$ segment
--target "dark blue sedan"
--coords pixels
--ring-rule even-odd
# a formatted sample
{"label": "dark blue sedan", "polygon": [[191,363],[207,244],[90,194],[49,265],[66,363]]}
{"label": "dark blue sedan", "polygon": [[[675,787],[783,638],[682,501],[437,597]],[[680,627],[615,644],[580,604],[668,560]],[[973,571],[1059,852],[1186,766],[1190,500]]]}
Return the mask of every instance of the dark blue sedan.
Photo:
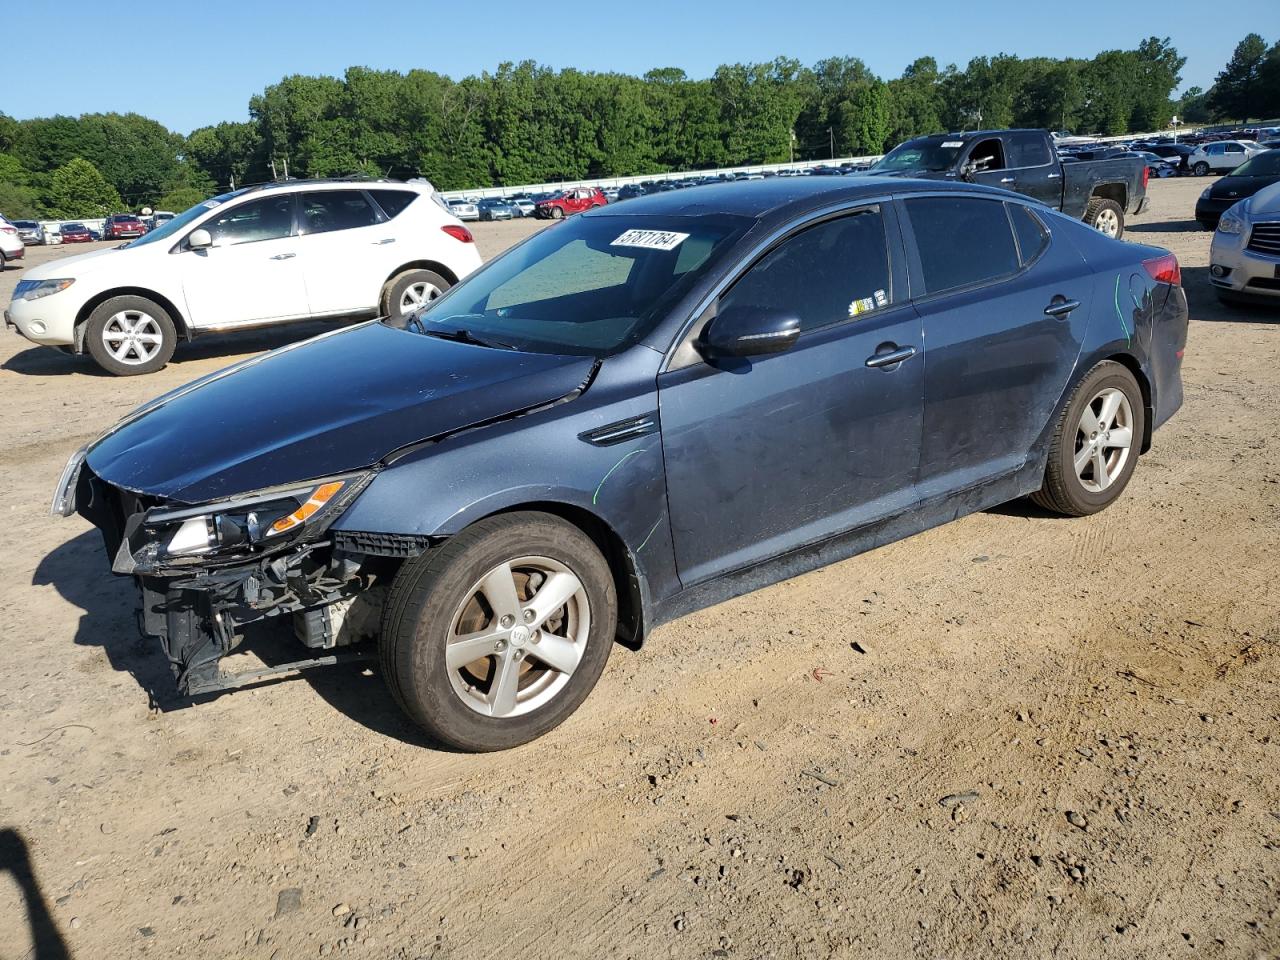
{"label": "dark blue sedan", "polygon": [[590,211],[525,240],[413,316],[348,328],[244,362],[151,402],[73,458],[55,495],[54,512],[78,511],[102,529],[113,571],[138,580],[143,632],[160,640],[184,694],[238,687],[274,671],[227,676],[218,667],[252,621],[287,614],[308,654],[277,673],[359,657],[375,643],[391,697],[438,742],[470,751],[506,748],[542,735],[571,715],[598,681],[615,641],[634,648],[661,622],[1020,496],[1071,517],[1098,512],[1120,497],[1157,428],[1179,408],[1188,313],[1176,258],[1161,249],[1116,241],[1020,196],[970,185],[858,178],[777,179],[664,193]]}

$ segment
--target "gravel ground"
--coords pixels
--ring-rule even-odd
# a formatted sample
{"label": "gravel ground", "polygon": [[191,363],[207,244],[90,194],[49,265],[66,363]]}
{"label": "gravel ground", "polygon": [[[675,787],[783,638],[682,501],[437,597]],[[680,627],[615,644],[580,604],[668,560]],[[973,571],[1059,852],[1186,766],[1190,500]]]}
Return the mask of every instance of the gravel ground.
{"label": "gravel ground", "polygon": [[[1280,657],[1280,452],[1280,311],[1220,308],[1205,279],[1210,236],[1190,219],[1203,179],[1152,182],[1152,210],[1132,223],[1129,239],[1169,247],[1180,257],[1193,310],[1183,411],[1158,434],[1125,496],[1104,515],[1060,521],[1018,504],[990,511],[679,620],[658,630],[640,654],[617,650],[596,692],[568,724],[541,741],[500,755],[462,756],[424,749],[372,672],[341,668],[192,705],[150,698],[169,681],[159,653],[135,639],[131,584],[108,576],[101,543],[83,520],[46,517],[50,490],[68,454],[142,400],[254,351],[286,342],[306,330],[198,341],[152,378],[101,377],[90,363],[6,337],[0,350],[3,553],[14,566],[0,586],[0,956],[54,958],[60,942],[77,957],[566,957],[1276,957],[1280,951]],[[482,251],[490,256],[535,227],[522,222],[474,226]],[[34,248],[29,264],[78,251]],[[0,301],[23,273],[0,275]]]}

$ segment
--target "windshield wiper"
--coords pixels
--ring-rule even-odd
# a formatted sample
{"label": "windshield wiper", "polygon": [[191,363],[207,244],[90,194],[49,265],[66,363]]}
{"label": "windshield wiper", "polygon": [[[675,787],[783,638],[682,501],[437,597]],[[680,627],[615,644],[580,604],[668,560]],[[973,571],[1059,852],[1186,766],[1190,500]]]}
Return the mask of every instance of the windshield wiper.
{"label": "windshield wiper", "polygon": [[415,324],[424,335],[447,340],[492,348],[512,350],[519,350],[515,345],[491,338],[480,336],[464,328],[458,328],[447,330],[427,329],[419,318]]}

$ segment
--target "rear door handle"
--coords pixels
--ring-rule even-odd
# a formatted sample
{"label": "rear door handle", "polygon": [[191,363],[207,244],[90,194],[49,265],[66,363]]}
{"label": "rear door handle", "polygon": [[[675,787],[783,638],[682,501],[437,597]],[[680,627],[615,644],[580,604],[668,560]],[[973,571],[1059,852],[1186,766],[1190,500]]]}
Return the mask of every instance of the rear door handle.
{"label": "rear door handle", "polygon": [[1059,319],[1064,319],[1072,312],[1080,307],[1080,302],[1077,300],[1071,300],[1059,295],[1054,297],[1050,304],[1044,308],[1044,314]]}
{"label": "rear door handle", "polygon": [[917,351],[913,346],[899,347],[893,344],[886,344],[878,348],[877,352],[865,361],[866,366],[872,368],[881,368],[895,366],[915,356]]}
{"label": "rear door handle", "polygon": [[386,238],[377,241],[373,241],[374,245],[381,245],[390,244],[396,242],[396,238]]}
{"label": "rear door handle", "polygon": [[280,261],[290,259],[296,257],[295,253],[289,252],[291,253],[283,253],[272,256],[270,259]]}
{"label": "rear door handle", "polygon": [[1047,179],[1053,180],[1062,178],[1060,173],[1051,173],[1047,175]]}
{"label": "rear door handle", "polygon": [[1001,183],[1011,183],[1015,182],[1016,177],[1005,177],[1000,180]]}

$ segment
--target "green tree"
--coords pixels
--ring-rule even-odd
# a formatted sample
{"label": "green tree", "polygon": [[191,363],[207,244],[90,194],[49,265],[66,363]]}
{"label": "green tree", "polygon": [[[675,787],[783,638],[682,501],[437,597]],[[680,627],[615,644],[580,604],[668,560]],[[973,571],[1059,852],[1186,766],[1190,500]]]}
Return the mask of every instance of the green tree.
{"label": "green tree", "polygon": [[1246,120],[1260,115],[1264,97],[1262,87],[1261,70],[1268,53],[1265,41],[1257,33],[1249,33],[1236,47],[1231,58],[1216,78],[1209,96],[1209,105],[1217,118],[1223,119]]}
{"label": "green tree", "polygon": [[53,171],[50,177],[44,204],[51,216],[62,219],[102,217],[122,209],[123,205],[121,198],[115,189],[92,163],[82,158],[75,158]]}
{"label": "green tree", "polygon": [[1268,118],[1280,115],[1280,40],[1272,45],[1258,70],[1259,90],[1259,115]]}
{"label": "green tree", "polygon": [[208,198],[210,194],[197,188],[189,186],[181,186],[173,189],[161,196],[155,203],[155,209],[182,212]]}

